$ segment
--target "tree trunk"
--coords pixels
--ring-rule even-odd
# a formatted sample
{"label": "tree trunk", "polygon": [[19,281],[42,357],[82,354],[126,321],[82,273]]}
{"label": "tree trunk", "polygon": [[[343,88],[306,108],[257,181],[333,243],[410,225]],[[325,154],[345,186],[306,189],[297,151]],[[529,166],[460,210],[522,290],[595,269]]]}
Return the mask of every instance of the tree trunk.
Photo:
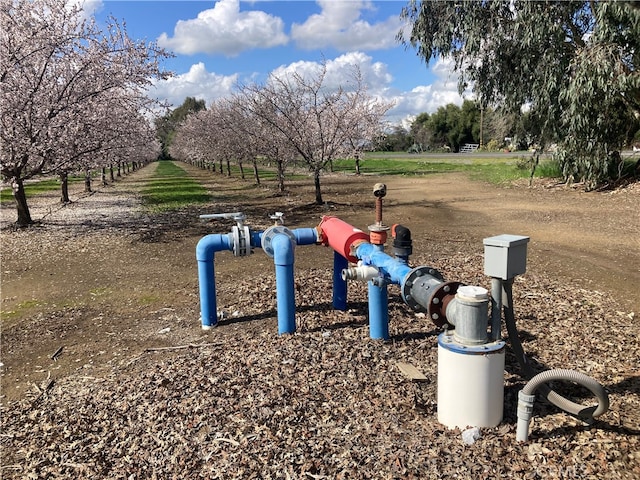
{"label": "tree trunk", "polygon": [[360,155],[358,154],[356,154],[355,159],[355,173],[356,175],[360,175]]}
{"label": "tree trunk", "polygon": [[240,162],[238,163],[241,175],[241,179],[244,180],[245,178],[245,174],[243,164],[244,163]]}
{"label": "tree trunk", "polygon": [[121,177],[121,162],[118,162],[117,165],[117,177]]}
{"label": "tree trunk", "polygon": [[92,192],[91,181],[91,172],[89,168],[85,169],[84,186],[85,184],[84,191],[87,192]]}
{"label": "tree trunk", "polygon": [[231,175],[230,164],[230,160],[228,157],[226,160],[226,164],[227,176],[230,177]]}
{"label": "tree trunk", "polygon": [[14,177],[11,184],[14,197],[16,201],[17,211],[17,215],[16,226],[25,227],[33,223],[27,202],[26,193],[25,193],[23,180]]}
{"label": "tree trunk", "polygon": [[102,186],[106,186],[108,185],[106,177],[106,166],[103,166],[101,172],[101,178]]}
{"label": "tree trunk", "polygon": [[277,164],[277,168],[278,188],[279,192],[284,193],[285,189],[284,179],[285,179],[284,165],[284,161],[282,159],[278,159],[276,160]]}
{"label": "tree trunk", "polygon": [[532,187],[533,183],[533,179],[535,174],[535,172],[539,164],[539,151],[536,151],[535,156],[534,154],[534,159],[532,159],[532,164],[530,174],[529,183],[529,187]]}
{"label": "tree trunk", "polygon": [[314,172],[315,197],[315,201],[317,205],[321,205],[324,204],[322,197],[320,182],[320,169],[315,169]]}
{"label": "tree trunk", "polygon": [[65,171],[60,173],[61,191],[61,202],[62,204],[66,204],[71,203],[69,196],[68,189],[68,172]]}
{"label": "tree trunk", "polygon": [[219,173],[222,174],[223,174],[223,162],[222,158],[220,158],[219,163]]}
{"label": "tree trunk", "polygon": [[112,182],[115,182],[114,173],[114,167],[112,162],[110,165],[110,177]]}
{"label": "tree trunk", "polygon": [[260,180],[257,162],[254,160],[252,163],[253,167],[254,175],[257,185],[260,185]]}

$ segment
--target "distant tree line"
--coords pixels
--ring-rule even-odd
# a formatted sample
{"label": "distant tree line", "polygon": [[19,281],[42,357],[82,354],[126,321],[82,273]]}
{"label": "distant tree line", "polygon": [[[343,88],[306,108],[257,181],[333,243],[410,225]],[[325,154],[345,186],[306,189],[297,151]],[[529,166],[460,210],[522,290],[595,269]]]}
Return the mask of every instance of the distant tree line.
{"label": "distant tree line", "polygon": [[[478,101],[465,100],[461,106],[452,103],[439,107],[435,113],[421,113],[413,120],[408,129],[398,124],[375,139],[373,149],[379,151],[420,153],[424,152],[443,151],[458,152],[460,148],[466,144],[478,144],[481,150],[489,151],[508,150],[524,150],[549,147],[554,145],[542,143],[542,128],[533,112],[527,111],[506,112],[502,109],[487,108],[481,109]],[[627,148],[640,143],[640,122],[633,121],[625,129],[626,134],[622,146]]]}

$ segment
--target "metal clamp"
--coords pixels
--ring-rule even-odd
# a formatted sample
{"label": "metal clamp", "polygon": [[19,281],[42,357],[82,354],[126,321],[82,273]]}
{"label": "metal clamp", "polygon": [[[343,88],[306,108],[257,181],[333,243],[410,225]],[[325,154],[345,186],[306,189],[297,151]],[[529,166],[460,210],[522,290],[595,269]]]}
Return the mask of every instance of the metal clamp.
{"label": "metal clamp", "polygon": [[296,238],[293,232],[286,227],[281,225],[274,225],[263,232],[261,240],[261,245],[266,255],[273,259],[275,254],[272,244],[273,240],[277,234],[285,234],[290,238],[293,245],[297,244]]}

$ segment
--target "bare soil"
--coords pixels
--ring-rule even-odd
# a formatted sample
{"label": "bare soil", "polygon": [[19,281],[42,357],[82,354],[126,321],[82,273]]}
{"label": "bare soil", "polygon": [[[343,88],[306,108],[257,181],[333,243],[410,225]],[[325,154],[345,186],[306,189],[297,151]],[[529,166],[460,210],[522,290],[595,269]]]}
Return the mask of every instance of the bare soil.
{"label": "bare soil", "polygon": [[[638,184],[607,192],[587,192],[545,182],[496,186],[470,181],[464,174],[394,177],[329,175],[323,178],[324,206],[312,205],[312,180],[289,182],[286,196],[270,188],[181,165],[212,192],[212,204],[168,213],[153,213],[141,206],[138,192],[155,168],[153,164],[89,195],[72,190],[72,205],[59,206],[56,192],[31,199],[35,227],[17,230],[10,227],[14,214],[11,204],[1,206],[2,333],[1,344],[2,478],[452,478],[640,478],[640,451],[640,224]],[[195,245],[204,234],[229,232],[232,221],[201,222],[198,214],[242,210],[255,231],[271,225],[269,215],[282,210],[289,228],[316,226],[323,214],[335,215],[364,230],[375,220],[372,187],[377,181],[387,183],[383,221],[409,226],[414,242],[411,264],[435,266],[447,279],[489,287],[483,272],[483,238],[504,233],[529,236],[527,273],[515,279],[516,311],[524,347],[537,368],[574,368],[593,376],[608,389],[612,406],[595,427],[587,427],[551,406],[537,403],[529,443],[515,443],[516,393],[524,385],[512,354],[507,355],[504,421],[500,427],[483,430],[481,438],[470,447],[436,421],[437,328],[425,318],[410,311],[390,286],[390,342],[368,339],[366,285],[350,285],[348,312],[335,312],[331,306],[332,250],[317,245],[296,248],[297,333],[277,337],[274,269],[272,260],[259,251],[245,259],[224,252],[216,255],[217,302],[227,317],[211,332],[200,330]],[[427,384],[410,383],[397,369],[397,362],[410,362],[427,375]],[[568,391],[587,404],[591,398],[576,388]]]}

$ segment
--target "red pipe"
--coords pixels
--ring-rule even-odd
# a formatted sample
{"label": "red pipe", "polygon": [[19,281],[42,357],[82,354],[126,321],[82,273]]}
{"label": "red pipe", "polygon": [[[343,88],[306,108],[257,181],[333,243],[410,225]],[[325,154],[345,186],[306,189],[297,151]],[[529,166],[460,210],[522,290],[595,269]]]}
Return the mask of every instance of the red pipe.
{"label": "red pipe", "polygon": [[318,228],[322,235],[322,244],[330,246],[349,261],[353,263],[357,263],[358,259],[352,254],[351,247],[357,240],[369,242],[369,235],[336,217],[330,216],[323,216]]}

